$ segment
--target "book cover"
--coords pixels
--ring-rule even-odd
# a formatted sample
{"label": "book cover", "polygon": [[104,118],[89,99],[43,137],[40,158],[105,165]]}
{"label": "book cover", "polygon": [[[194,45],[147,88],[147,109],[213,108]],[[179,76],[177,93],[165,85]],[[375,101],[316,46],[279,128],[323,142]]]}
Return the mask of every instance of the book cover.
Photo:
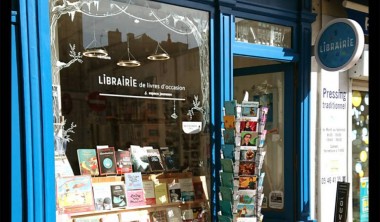
{"label": "book cover", "polygon": [[163,162],[164,162],[164,166],[167,172],[168,171],[177,171],[181,168],[179,168],[178,158],[176,154],[175,154],[173,150],[171,150],[167,147],[161,147],[160,149]]}
{"label": "book cover", "polygon": [[159,150],[157,149],[148,149],[147,151],[149,166],[151,171],[154,172],[162,172],[164,171],[164,167]]}
{"label": "book cover", "polygon": [[232,202],[233,200],[233,192],[232,188],[228,187],[226,187],[220,186],[219,188],[221,195],[222,200],[228,201]]}
{"label": "book cover", "polygon": [[221,184],[222,186],[231,188],[233,187],[233,183],[234,177],[233,173],[221,172],[220,174],[221,180]]}
{"label": "book cover", "polygon": [[182,201],[194,201],[195,197],[195,194],[194,189],[193,182],[192,178],[182,178],[178,179],[180,185],[181,193],[181,197]]}
{"label": "book cover", "polygon": [[256,151],[251,147],[241,147],[240,150],[240,160],[243,161],[255,161],[255,157]]}
{"label": "book cover", "polygon": [[239,164],[239,176],[242,175],[254,175],[255,173],[255,162],[253,161],[240,161]]}
{"label": "book cover", "polygon": [[92,184],[93,188],[93,193],[95,205],[95,210],[110,210],[112,207],[112,202],[111,187],[111,183],[105,182],[101,182],[103,183],[94,183]]}
{"label": "book cover", "polygon": [[146,205],[155,205],[156,203],[155,189],[154,182],[150,180],[145,180],[147,181],[143,181],[143,185],[144,195],[146,203]]}
{"label": "book cover", "polygon": [[124,176],[126,189],[129,190],[143,189],[143,185],[142,176],[141,172],[133,172],[131,173],[125,173]]}
{"label": "book cover", "polygon": [[109,147],[105,148],[97,149],[98,160],[99,162],[100,175],[112,175],[116,174],[116,165],[115,152],[114,147]]}
{"label": "book cover", "polygon": [[167,209],[166,207],[167,217],[167,221],[170,222],[182,222],[181,209],[177,207],[168,207]]}
{"label": "book cover", "polygon": [[228,172],[232,173],[233,171],[233,161],[230,159],[222,159],[220,160],[221,164],[221,165],[223,172]]}
{"label": "book cover", "polygon": [[202,181],[195,181],[193,182],[194,190],[195,200],[204,200],[205,198],[205,194]]}
{"label": "book cover", "polygon": [[255,207],[254,209],[254,204],[241,204],[240,202],[237,206],[237,217],[253,217],[255,212],[254,213]]}
{"label": "book cover", "polygon": [[117,174],[121,174],[128,173],[132,172],[132,164],[130,151],[124,150],[117,150],[115,154],[116,158],[116,162],[117,164],[116,166]]}
{"label": "book cover", "polygon": [[93,196],[91,176],[89,175],[83,175],[81,176],[76,176],[62,177],[56,178],[56,190],[58,209],[62,210],[62,212],[68,214],[72,213],[90,211],[95,210]]}
{"label": "book cover", "polygon": [[99,174],[98,162],[97,157],[96,150],[94,149],[77,149],[77,154],[79,166],[80,171],[81,175],[87,175],[98,176]]}
{"label": "book cover", "polygon": [[233,129],[224,129],[223,131],[223,135],[224,143],[227,144],[235,144],[235,130]]}
{"label": "book cover", "polygon": [[237,101],[236,100],[233,100],[229,101],[224,101],[225,116],[226,115],[232,115],[236,116],[237,113],[236,110]]}
{"label": "book cover", "polygon": [[119,182],[115,182],[114,184],[110,185],[111,189],[112,205],[113,209],[114,208],[126,207],[127,203],[126,196],[125,184],[121,181]]}
{"label": "book cover", "polygon": [[222,144],[221,150],[222,148],[223,155],[225,159],[233,159],[234,147],[236,147],[232,144],[224,144],[223,146]]}
{"label": "book cover", "polygon": [[255,202],[256,190],[238,190],[239,202],[239,203],[250,204],[254,204]]}
{"label": "book cover", "polygon": [[158,210],[156,211],[150,212],[150,216],[151,222],[167,222],[167,214],[166,210]]}
{"label": "book cover", "polygon": [[240,176],[239,179],[239,189],[256,189],[257,187],[257,176],[255,175],[251,175],[253,176]]}
{"label": "book cover", "polygon": [[155,190],[156,204],[161,205],[159,204],[164,204],[169,203],[168,196],[167,183],[157,181],[155,184]]}
{"label": "book cover", "polygon": [[230,217],[232,217],[232,203],[230,201],[226,201],[222,200],[218,202],[220,203],[219,204],[222,215]]}
{"label": "book cover", "polygon": [[173,182],[175,183],[171,183],[168,185],[169,189],[170,202],[180,202],[182,201],[181,196],[181,190],[180,185],[181,184]]}
{"label": "book cover", "polygon": [[142,190],[127,190],[127,206],[130,207],[144,206],[146,202],[145,203],[144,191]]}
{"label": "book cover", "polygon": [[131,153],[132,164],[133,168],[133,172],[140,172],[144,173],[149,172],[149,163],[147,153],[147,149],[141,147],[136,145],[131,145],[130,149]]}
{"label": "book cover", "polygon": [[227,115],[223,117],[224,121],[224,128],[227,129],[234,129],[235,127],[235,116],[233,115]]}

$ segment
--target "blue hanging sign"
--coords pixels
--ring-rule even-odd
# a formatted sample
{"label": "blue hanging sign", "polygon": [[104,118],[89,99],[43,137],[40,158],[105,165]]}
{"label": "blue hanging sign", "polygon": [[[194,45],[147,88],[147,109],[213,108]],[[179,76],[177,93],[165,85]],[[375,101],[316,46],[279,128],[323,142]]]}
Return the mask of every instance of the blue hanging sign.
{"label": "blue hanging sign", "polygon": [[316,40],[315,47],[315,55],[317,63],[324,69],[328,71],[344,71],[352,67],[357,61],[360,57],[363,51],[364,47],[364,34],[362,29],[356,21],[349,19],[342,18],[338,18],[331,21],[320,31]]}

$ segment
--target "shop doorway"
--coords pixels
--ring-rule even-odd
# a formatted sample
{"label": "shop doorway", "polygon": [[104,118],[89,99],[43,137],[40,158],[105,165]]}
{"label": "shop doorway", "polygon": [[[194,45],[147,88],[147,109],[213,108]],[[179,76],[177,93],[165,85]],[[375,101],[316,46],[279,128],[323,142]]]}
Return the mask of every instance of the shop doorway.
{"label": "shop doorway", "polygon": [[265,173],[263,187],[263,201],[261,211],[266,221],[294,221],[294,193],[295,195],[294,177],[296,168],[294,158],[294,136],[295,131],[293,122],[294,118],[294,98],[293,94],[294,88],[293,82],[294,75],[293,64],[270,60],[239,56],[234,56],[233,65],[233,97],[239,104],[244,99],[248,98],[248,101],[259,101],[261,106],[267,106],[269,109],[267,119],[266,127],[267,132],[265,142],[266,154],[261,171]]}

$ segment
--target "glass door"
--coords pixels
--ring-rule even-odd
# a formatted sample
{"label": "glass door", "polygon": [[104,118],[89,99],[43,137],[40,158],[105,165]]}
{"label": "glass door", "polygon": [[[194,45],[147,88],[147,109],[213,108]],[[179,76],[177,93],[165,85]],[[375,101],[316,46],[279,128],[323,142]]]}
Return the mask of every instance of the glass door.
{"label": "glass door", "polygon": [[269,109],[265,129],[267,130],[265,142],[265,147],[266,153],[261,171],[265,173],[263,188],[263,200],[261,206],[261,212],[264,216],[264,221],[294,221],[292,212],[294,208],[293,196],[294,192],[293,180],[294,170],[293,152],[294,148],[293,143],[293,116],[292,75],[292,67],[290,63],[284,63],[271,60],[267,60],[238,56],[234,56],[233,91],[233,97],[239,104],[244,99],[248,99],[248,101],[258,101],[261,106],[267,106]]}

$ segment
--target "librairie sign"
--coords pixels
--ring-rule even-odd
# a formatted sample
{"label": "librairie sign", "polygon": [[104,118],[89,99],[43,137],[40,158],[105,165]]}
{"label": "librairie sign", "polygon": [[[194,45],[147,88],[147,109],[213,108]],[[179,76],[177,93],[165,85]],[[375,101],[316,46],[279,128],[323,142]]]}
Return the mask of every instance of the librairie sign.
{"label": "librairie sign", "polygon": [[364,35],[363,31],[361,27],[356,21],[349,19],[342,18],[338,18],[329,22],[320,32],[316,40],[315,47],[315,55],[317,63],[324,69],[328,71],[344,71],[352,67],[357,61],[360,57],[363,51],[364,47]]}

